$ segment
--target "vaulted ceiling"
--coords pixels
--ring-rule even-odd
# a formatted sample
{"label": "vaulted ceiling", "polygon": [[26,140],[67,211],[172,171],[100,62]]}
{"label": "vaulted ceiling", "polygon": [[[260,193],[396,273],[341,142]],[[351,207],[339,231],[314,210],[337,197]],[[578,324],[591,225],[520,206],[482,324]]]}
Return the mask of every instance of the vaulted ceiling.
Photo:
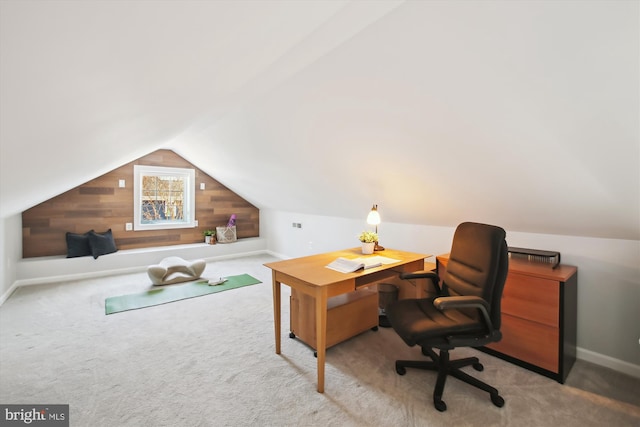
{"label": "vaulted ceiling", "polygon": [[0,2],[0,186],[2,217],[13,215],[158,148],[170,148],[260,208],[360,219],[372,203],[378,203],[386,222],[454,226],[465,219],[492,222],[514,231],[640,240],[640,5],[629,1],[312,1],[4,1]]}

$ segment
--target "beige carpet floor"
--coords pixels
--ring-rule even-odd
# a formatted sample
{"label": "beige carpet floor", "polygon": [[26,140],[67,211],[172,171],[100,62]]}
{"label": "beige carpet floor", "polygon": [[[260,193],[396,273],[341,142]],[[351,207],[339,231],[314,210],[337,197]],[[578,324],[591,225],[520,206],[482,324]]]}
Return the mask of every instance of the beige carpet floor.
{"label": "beige carpet floor", "polygon": [[[288,338],[288,304],[283,304],[282,355],[274,353],[273,321],[270,271],[261,264],[275,259],[266,255],[208,263],[204,275],[210,277],[248,273],[264,282],[257,285],[153,307],[105,316],[105,297],[141,291],[150,286],[145,272],[140,273],[19,288],[0,308],[0,404],[69,404],[71,426],[478,426],[640,426],[640,380],[579,360],[564,385],[473,349],[455,350],[453,357],[477,353],[486,367],[482,373],[470,372],[498,387],[507,404],[502,409],[494,406],[486,394],[452,378],[447,381],[444,397],[449,409],[442,414],[434,409],[431,398],[436,373],[411,370],[403,377],[394,373],[395,358],[421,358],[419,348],[409,348],[389,329],[369,331],[328,350],[325,394],[316,393],[316,360],[311,349],[297,340]],[[288,288],[284,287],[283,303],[287,301]]]}

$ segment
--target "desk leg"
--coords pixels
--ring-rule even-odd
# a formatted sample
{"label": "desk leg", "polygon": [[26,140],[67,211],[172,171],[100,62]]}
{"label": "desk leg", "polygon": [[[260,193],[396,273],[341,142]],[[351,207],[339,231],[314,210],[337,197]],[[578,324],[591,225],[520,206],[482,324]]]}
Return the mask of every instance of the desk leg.
{"label": "desk leg", "polygon": [[275,350],[276,354],[281,354],[281,283],[275,280],[275,273],[273,273],[273,293],[274,315],[275,341]]}
{"label": "desk leg", "polygon": [[326,347],[327,317],[327,297],[326,288],[321,288],[316,294],[315,302],[316,304],[315,310],[316,316],[316,328],[317,370],[317,390],[320,394],[324,392],[325,365]]}

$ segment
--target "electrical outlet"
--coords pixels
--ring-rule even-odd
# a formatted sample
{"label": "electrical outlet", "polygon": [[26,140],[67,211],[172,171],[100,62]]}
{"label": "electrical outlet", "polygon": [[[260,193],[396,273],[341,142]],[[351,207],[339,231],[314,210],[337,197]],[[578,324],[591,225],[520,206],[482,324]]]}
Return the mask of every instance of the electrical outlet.
{"label": "electrical outlet", "polygon": [[124,179],[120,179],[119,182],[119,188],[125,188],[125,181]]}
{"label": "electrical outlet", "polygon": [[198,220],[195,220],[194,222],[194,226],[197,227],[199,226]]}
{"label": "electrical outlet", "polygon": [[132,223],[126,223],[125,226],[125,230],[128,231],[132,231],[133,227]]}

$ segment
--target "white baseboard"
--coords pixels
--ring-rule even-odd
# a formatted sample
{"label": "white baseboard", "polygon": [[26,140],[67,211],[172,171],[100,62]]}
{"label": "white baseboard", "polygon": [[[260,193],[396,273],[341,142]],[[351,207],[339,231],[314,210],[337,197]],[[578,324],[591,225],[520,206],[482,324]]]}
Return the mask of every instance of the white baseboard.
{"label": "white baseboard", "polygon": [[271,251],[272,250],[267,250],[266,252],[267,254],[283,260],[291,259],[291,257]]}
{"label": "white baseboard", "polygon": [[17,288],[18,287],[16,283],[13,283],[7,291],[1,295],[0,296],[0,306],[6,301]]}
{"label": "white baseboard", "polygon": [[576,350],[578,359],[599,365],[631,376],[636,378],[640,378],[640,365],[636,365],[605,355],[588,350],[578,347]]}

